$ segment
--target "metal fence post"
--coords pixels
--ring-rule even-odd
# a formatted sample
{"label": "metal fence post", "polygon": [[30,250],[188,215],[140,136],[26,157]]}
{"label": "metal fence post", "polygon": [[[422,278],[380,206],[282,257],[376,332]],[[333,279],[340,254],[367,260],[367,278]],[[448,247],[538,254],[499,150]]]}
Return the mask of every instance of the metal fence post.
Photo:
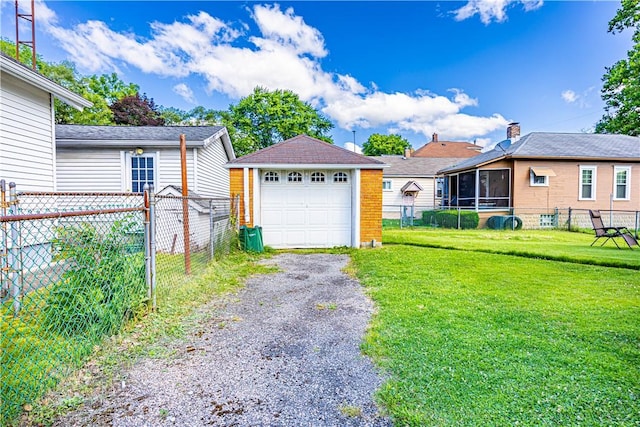
{"label": "metal fence post", "polygon": [[[4,302],[9,293],[9,279],[8,275],[9,271],[9,266],[7,261],[8,241],[8,234],[7,229],[10,223],[2,222],[0,230],[0,301]],[[7,208],[8,206],[6,198],[6,182],[3,178],[0,182],[0,215],[5,216],[7,213]]]}
{"label": "metal fence post", "polygon": [[572,213],[572,209],[570,206],[568,209],[568,218],[567,222],[568,226],[568,231],[571,231]]}
{"label": "metal fence post", "polygon": [[157,240],[156,225],[156,200],[153,186],[149,186],[149,215],[150,253],[151,279],[151,293],[152,309],[154,312],[157,308],[156,276],[156,244]]}
{"label": "metal fence post", "polygon": [[144,242],[145,264],[145,283],[147,287],[147,304],[149,308],[152,308],[152,283],[151,279],[152,275],[151,268],[151,245],[150,236],[151,236],[150,225],[149,185],[145,184],[143,188],[144,219]]}
{"label": "metal fence post", "polygon": [[[15,221],[10,223],[10,234],[9,239],[7,263],[9,268],[9,273],[11,285],[10,295],[13,300],[12,306],[14,316],[18,317],[21,307],[21,298],[22,294],[21,283],[21,277],[22,269],[20,263],[20,255],[21,247],[20,243],[19,222]],[[17,209],[18,201],[17,197],[16,184],[12,181],[9,185],[9,215],[18,215]]]}
{"label": "metal fence post", "polygon": [[215,207],[213,205],[213,200],[209,200],[209,231],[210,235],[209,244],[210,251],[209,252],[209,260],[213,259],[215,255],[215,232],[214,211]]}

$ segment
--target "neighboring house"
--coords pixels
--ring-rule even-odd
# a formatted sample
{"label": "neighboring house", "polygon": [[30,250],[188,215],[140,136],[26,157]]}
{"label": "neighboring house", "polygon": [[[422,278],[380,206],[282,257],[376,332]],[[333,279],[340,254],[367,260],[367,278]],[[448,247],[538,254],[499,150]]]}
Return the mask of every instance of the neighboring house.
{"label": "neighboring house", "polygon": [[145,183],[152,184],[157,191],[169,185],[182,186],[180,147],[180,135],[184,134],[186,138],[187,181],[189,189],[205,197],[228,197],[229,177],[223,165],[235,157],[227,129],[221,126],[110,126],[56,125],[57,161],[57,186],[60,191],[124,192],[141,192]]}
{"label": "neighboring house", "polygon": [[437,172],[441,169],[464,160],[463,158],[433,158],[391,155],[372,157],[388,165],[383,172],[382,194],[383,200],[383,218],[397,218],[409,216],[420,217],[422,211],[433,209],[440,206],[443,190],[443,179],[437,177]]}
{"label": "neighboring house", "polygon": [[382,162],[305,135],[300,135],[248,155],[233,160],[227,164],[231,182],[230,190],[232,196],[240,195],[240,225],[262,226],[264,244],[276,248],[293,248],[346,246],[355,247],[380,245],[382,236],[382,171],[385,166]]}
{"label": "neighboring house", "polygon": [[16,183],[18,191],[55,191],[56,150],[55,143],[54,110],[54,97],[78,109],[90,107],[92,103],[9,57],[0,53],[0,179]]}
{"label": "neighboring house", "polygon": [[483,147],[467,142],[449,141],[439,141],[437,133],[434,133],[430,142],[411,153],[411,157],[445,158],[457,158],[462,159],[477,156]]}
{"label": "neighboring house", "polygon": [[[440,171],[448,183],[449,193],[444,197],[450,205],[471,208],[481,212],[481,219],[513,210],[526,223],[543,225],[556,208],[592,209],[636,211],[640,210],[640,138],[624,135],[572,133],[531,133],[516,141],[518,131],[514,139],[501,142],[492,151],[486,152]],[[507,136],[514,136],[510,128]]]}

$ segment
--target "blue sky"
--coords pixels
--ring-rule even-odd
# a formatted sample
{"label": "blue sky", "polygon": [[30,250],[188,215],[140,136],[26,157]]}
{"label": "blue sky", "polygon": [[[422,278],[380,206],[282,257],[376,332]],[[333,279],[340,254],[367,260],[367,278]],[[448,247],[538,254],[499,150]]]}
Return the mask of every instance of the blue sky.
{"label": "blue sky", "polygon": [[[621,3],[609,1],[516,1],[500,0],[377,2],[310,1],[288,2],[210,1],[36,1],[36,37],[38,53],[49,61],[72,60],[83,75],[117,72],[122,80],[135,83],[158,104],[188,110],[197,105],[224,110],[258,85],[271,89],[291,89],[333,121],[333,140],[340,145],[353,141],[353,129],[359,146],[373,133],[397,133],[408,139],[416,149],[430,140],[434,131],[443,140],[475,141],[483,146],[504,139],[508,122],[520,121],[523,134],[535,131],[574,132],[589,131],[604,112],[600,97],[601,79],[606,67],[625,57],[631,46],[631,33],[608,34],[607,25]],[[2,37],[15,40],[14,0],[1,0]],[[20,0],[20,5],[28,8],[29,0]]]}

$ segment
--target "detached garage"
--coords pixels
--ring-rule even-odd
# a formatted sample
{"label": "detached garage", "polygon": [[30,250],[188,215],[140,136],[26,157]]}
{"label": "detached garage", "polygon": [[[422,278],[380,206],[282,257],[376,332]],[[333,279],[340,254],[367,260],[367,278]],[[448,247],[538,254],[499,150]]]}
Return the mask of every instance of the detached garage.
{"label": "detached garage", "polygon": [[231,196],[240,196],[240,225],[261,226],[264,244],[276,248],[324,248],[338,246],[377,246],[381,245],[382,221],[382,170],[384,163],[305,135],[300,135],[256,152],[228,162],[226,166],[230,171]]}

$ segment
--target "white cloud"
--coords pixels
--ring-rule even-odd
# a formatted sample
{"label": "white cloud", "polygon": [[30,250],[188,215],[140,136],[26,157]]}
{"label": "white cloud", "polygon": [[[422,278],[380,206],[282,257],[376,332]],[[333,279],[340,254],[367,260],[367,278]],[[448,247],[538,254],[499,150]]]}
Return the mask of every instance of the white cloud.
{"label": "white cloud", "polygon": [[579,96],[572,90],[566,90],[561,93],[562,98],[565,102],[570,103],[574,103],[578,100]]}
{"label": "white cloud", "polygon": [[580,108],[590,108],[591,106],[589,101],[596,87],[593,86],[588,88],[581,93],[577,93],[574,91],[569,89],[562,92],[560,97],[568,104],[576,105]]}
{"label": "white cloud", "polygon": [[193,91],[185,83],[181,83],[174,86],[172,90],[175,93],[191,104],[197,104]]}
{"label": "white cloud", "polygon": [[522,4],[526,12],[540,8],[543,4],[543,0],[468,0],[467,4],[454,11],[455,19],[459,21],[465,20],[479,14],[481,22],[487,25],[494,21],[497,22],[504,22],[507,18],[506,11],[509,6],[517,3]]}
{"label": "white cloud", "polygon": [[360,146],[356,145],[352,142],[345,142],[343,145],[346,150],[355,152],[359,154],[362,154],[362,149]]}
{"label": "white cloud", "polygon": [[[234,99],[249,95],[256,86],[272,89],[290,89],[345,129],[383,127],[420,133],[429,139],[434,131],[454,138],[475,138],[505,127],[508,121],[498,114],[484,117],[462,113],[465,108],[477,106],[479,101],[458,88],[450,89],[450,96],[438,95],[420,87],[411,93],[388,93],[381,91],[374,82],[364,85],[353,76],[329,72],[323,69],[320,60],[329,54],[323,36],[317,29],[310,26],[290,8],[283,11],[277,6],[254,5],[250,13],[261,33],[249,35],[246,23],[226,23],[202,11],[170,23],[152,22],[149,37],[113,30],[102,21],[89,21],[67,28],[58,25],[54,11],[49,12],[43,28],[69,53],[69,58],[82,69],[92,72],[120,72],[120,68],[135,67],[148,74],[184,78],[195,75],[204,79],[208,93],[220,92]],[[185,84],[174,86],[174,91],[189,102],[195,102],[196,95]]]}

